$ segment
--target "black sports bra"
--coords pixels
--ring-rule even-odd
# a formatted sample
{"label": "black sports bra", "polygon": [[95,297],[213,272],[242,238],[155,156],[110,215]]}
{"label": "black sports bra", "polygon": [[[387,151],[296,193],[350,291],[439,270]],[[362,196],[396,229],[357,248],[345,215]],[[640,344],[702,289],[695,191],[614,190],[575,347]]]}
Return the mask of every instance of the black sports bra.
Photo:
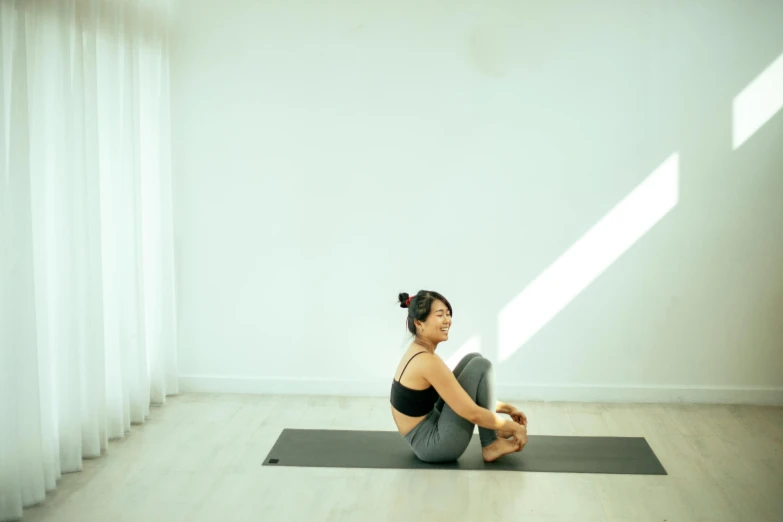
{"label": "black sports bra", "polygon": [[390,402],[398,411],[406,415],[415,417],[424,416],[432,410],[435,404],[440,397],[438,393],[433,386],[423,390],[415,390],[402,385],[400,381],[404,372],[411,360],[419,354],[429,352],[419,352],[411,357],[400,375],[399,380],[393,380],[391,388]]}

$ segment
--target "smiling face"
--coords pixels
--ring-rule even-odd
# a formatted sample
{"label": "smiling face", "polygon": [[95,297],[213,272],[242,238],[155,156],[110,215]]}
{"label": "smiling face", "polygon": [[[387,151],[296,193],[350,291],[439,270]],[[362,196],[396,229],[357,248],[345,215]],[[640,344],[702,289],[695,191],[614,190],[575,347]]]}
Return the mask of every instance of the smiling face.
{"label": "smiling face", "polygon": [[448,306],[442,301],[435,299],[432,303],[430,312],[425,321],[416,321],[417,335],[436,345],[441,342],[448,340],[449,331],[452,324],[452,317]]}

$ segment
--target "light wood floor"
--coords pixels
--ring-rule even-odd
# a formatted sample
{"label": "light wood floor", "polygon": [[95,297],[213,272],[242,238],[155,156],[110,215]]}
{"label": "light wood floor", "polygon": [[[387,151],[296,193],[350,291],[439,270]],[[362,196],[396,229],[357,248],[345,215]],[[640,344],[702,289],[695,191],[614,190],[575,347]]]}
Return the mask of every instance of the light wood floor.
{"label": "light wood floor", "polygon": [[386,399],[289,396],[185,395],[171,398],[164,407],[154,408],[148,424],[135,427],[125,440],[112,442],[107,456],[85,462],[85,471],[66,475],[44,504],[25,510],[24,521],[112,522],[319,521],[585,521],[688,521],[783,522],[783,408],[743,406],[641,405],[512,402],[529,416],[529,434],[645,436],[670,475],[646,476],[462,471],[360,470],[261,467],[261,463],[283,428],[394,429]]}

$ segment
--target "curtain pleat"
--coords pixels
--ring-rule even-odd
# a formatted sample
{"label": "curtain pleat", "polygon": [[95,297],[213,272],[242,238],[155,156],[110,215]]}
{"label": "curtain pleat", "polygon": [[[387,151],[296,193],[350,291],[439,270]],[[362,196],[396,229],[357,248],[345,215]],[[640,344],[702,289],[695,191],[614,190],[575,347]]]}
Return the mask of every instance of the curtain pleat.
{"label": "curtain pleat", "polygon": [[0,312],[0,521],[20,519],[24,508],[42,501],[64,473],[81,471],[83,458],[103,455],[111,439],[120,438],[148,417],[151,404],[163,404],[167,396],[177,393],[177,348],[173,234],[171,207],[168,38],[166,32],[165,2],[141,2],[137,0],[15,0],[0,2]]}

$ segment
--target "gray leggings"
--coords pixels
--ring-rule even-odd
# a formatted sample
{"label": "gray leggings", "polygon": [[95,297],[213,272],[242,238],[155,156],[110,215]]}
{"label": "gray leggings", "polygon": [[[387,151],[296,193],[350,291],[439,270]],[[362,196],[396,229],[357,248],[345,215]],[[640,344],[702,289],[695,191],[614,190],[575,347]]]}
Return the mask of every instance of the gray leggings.
{"label": "gray leggings", "polygon": [[[433,410],[411,431],[404,437],[418,458],[426,462],[447,462],[456,460],[463,454],[471,440],[475,425],[471,422],[461,417],[441,398],[437,401]],[[465,356],[456,367],[453,372],[459,383],[477,405],[494,412],[495,402],[493,375],[491,362],[477,353],[472,353]],[[488,446],[497,440],[497,434],[495,430],[479,427],[479,436],[482,448]]]}

